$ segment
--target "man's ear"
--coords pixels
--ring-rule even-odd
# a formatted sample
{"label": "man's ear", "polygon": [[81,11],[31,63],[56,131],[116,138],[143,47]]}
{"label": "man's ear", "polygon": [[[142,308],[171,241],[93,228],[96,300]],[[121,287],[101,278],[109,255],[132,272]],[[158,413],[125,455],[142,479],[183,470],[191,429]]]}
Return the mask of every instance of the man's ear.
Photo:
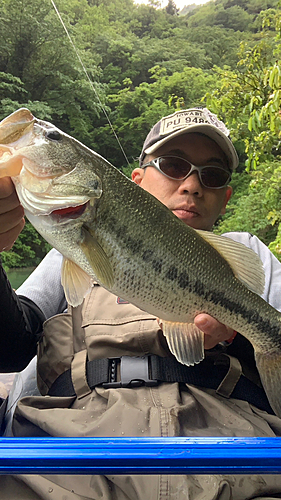
{"label": "man's ear", "polygon": [[141,168],[135,168],[132,172],[131,177],[132,181],[139,185],[140,185],[144,176],[145,170]]}
{"label": "man's ear", "polygon": [[231,186],[227,186],[224,202],[220,213],[222,215],[224,215],[226,211],[226,206],[230,199],[232,195],[233,190]]}

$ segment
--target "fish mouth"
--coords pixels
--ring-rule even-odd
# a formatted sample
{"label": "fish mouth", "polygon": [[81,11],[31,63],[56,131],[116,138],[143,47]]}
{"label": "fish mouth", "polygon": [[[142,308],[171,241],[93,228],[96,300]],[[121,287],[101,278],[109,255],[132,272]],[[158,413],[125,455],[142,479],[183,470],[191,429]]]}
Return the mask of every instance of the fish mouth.
{"label": "fish mouth", "polygon": [[88,203],[87,201],[86,203],[75,206],[61,207],[63,208],[56,209],[52,211],[49,215],[56,223],[63,222],[70,219],[74,219],[74,220],[80,217],[85,211],[87,207]]}

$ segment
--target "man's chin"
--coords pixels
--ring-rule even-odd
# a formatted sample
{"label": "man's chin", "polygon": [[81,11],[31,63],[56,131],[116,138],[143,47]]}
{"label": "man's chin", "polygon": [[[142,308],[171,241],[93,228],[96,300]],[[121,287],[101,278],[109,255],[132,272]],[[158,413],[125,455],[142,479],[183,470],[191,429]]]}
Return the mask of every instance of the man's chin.
{"label": "man's chin", "polygon": [[206,222],[202,216],[197,213],[184,211],[182,210],[176,210],[172,212],[188,226],[193,228],[194,229],[206,230],[211,231],[212,228],[208,226]]}
{"label": "man's chin", "polygon": [[198,213],[182,210],[173,210],[173,213],[188,226],[193,227],[199,229],[201,226],[202,222],[202,218]]}

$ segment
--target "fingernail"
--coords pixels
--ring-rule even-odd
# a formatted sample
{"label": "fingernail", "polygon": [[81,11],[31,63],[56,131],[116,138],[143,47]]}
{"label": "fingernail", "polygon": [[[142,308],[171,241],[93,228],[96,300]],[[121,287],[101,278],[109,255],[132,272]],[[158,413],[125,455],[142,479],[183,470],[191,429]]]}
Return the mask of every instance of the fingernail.
{"label": "fingernail", "polygon": [[205,328],[210,326],[210,321],[206,319],[203,319],[199,321],[199,324],[201,328]]}

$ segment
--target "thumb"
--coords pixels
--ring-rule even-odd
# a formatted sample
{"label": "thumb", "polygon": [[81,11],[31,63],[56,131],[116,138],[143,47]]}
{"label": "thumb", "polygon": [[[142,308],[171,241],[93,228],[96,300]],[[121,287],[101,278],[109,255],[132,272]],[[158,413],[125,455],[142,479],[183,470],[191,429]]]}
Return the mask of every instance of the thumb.
{"label": "thumb", "polygon": [[235,333],[233,329],[221,323],[210,315],[202,313],[196,316],[194,320],[195,325],[202,331],[205,335],[204,345],[205,349],[210,349],[216,346],[219,342],[227,341],[232,338]]}

